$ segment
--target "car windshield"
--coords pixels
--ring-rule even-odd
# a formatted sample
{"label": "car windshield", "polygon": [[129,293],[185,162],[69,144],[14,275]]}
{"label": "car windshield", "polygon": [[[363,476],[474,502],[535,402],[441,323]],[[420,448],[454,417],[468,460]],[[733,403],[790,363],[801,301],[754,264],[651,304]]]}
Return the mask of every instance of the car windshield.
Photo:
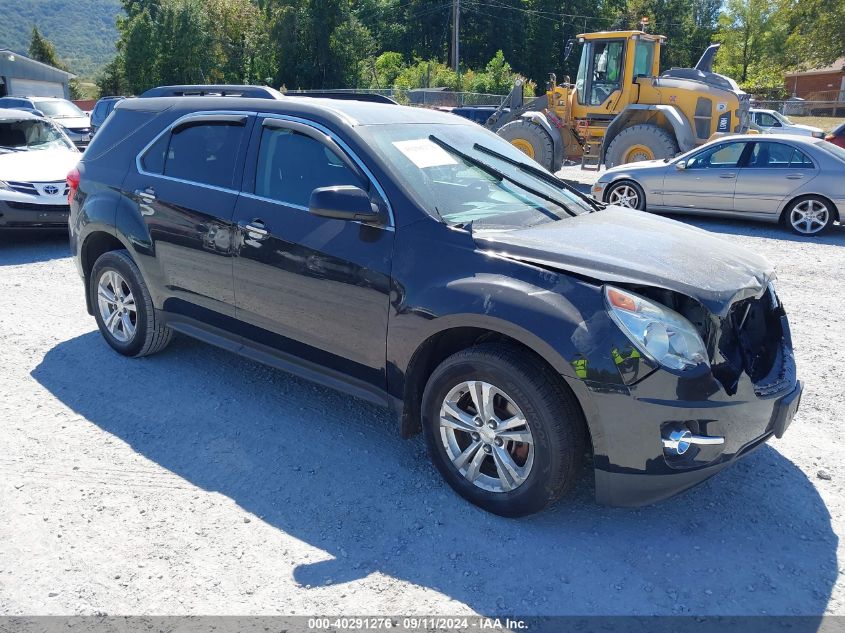
{"label": "car windshield", "polygon": [[774,117],[781,120],[781,122],[791,125],[793,125],[793,122],[786,116],[777,112],[773,111],[772,114]]}
{"label": "car windshield", "polygon": [[0,152],[5,153],[12,151],[27,151],[57,148],[74,149],[74,147],[62,132],[51,122],[35,119],[24,119],[20,120],[0,120]]}
{"label": "car windshield", "polygon": [[62,100],[51,100],[47,101],[38,101],[34,102],[35,107],[47,116],[54,118],[76,118],[85,116],[83,112],[74,104],[68,101]]}
{"label": "car windshield", "polygon": [[359,133],[395,172],[397,177],[411,189],[419,203],[434,216],[449,224],[512,228],[528,226],[559,220],[595,210],[587,201],[554,181],[554,177],[506,141],[476,124],[396,124],[358,127]]}

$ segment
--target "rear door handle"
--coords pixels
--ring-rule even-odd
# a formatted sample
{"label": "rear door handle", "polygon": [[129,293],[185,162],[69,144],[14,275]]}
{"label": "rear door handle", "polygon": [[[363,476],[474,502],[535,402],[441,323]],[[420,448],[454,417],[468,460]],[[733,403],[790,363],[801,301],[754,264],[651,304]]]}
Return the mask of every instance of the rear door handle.
{"label": "rear door handle", "polygon": [[725,179],[731,179],[736,177],[736,173],[730,172],[732,173],[721,173],[718,177]]}
{"label": "rear door handle", "polygon": [[785,178],[794,180],[801,179],[803,178],[803,174],[797,173],[793,173],[795,174],[789,174],[785,176],[787,177]]}
{"label": "rear door handle", "polygon": [[151,187],[147,187],[146,189],[142,190],[138,189],[133,192],[145,202],[150,203],[156,200],[155,190]]}

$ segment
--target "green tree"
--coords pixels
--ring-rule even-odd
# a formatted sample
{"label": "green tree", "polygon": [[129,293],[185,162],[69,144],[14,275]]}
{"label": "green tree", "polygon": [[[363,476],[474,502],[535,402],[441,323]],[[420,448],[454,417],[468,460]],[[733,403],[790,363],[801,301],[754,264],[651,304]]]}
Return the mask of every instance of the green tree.
{"label": "green tree", "polygon": [[65,69],[64,68],[58,57],[55,47],[52,42],[41,34],[37,26],[33,26],[28,53],[30,58],[57,68]]}

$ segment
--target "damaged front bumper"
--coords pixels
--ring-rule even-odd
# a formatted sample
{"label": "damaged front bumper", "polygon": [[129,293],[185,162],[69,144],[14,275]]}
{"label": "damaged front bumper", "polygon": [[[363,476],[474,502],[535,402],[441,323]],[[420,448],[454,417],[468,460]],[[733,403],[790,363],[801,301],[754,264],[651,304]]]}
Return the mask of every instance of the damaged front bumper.
{"label": "damaged front bumper", "polygon": [[659,368],[643,376],[641,366],[626,386],[595,380],[569,380],[588,417],[593,446],[597,502],[618,506],[636,506],[657,502],[702,482],[773,437],[781,438],[800,405],[802,386],[798,379],[787,317],[771,286],[762,296],[737,301],[725,317],[712,320],[713,355],[710,366],[703,364],[691,371],[675,372]]}

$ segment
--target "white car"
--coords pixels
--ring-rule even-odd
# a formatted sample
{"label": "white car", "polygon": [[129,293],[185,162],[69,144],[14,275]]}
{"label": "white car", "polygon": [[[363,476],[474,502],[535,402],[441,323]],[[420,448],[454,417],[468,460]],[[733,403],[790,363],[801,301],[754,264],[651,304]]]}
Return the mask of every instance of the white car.
{"label": "white car", "polygon": [[20,110],[0,109],[0,230],[10,228],[66,228],[69,210],[66,176],[78,163],[81,154],[58,124],[49,119]]}
{"label": "white car", "polygon": [[822,129],[812,126],[794,123],[784,115],[774,110],[764,109],[752,109],[750,110],[752,123],[764,133],[772,133],[805,136],[810,136],[816,138],[824,138],[824,132]]}

